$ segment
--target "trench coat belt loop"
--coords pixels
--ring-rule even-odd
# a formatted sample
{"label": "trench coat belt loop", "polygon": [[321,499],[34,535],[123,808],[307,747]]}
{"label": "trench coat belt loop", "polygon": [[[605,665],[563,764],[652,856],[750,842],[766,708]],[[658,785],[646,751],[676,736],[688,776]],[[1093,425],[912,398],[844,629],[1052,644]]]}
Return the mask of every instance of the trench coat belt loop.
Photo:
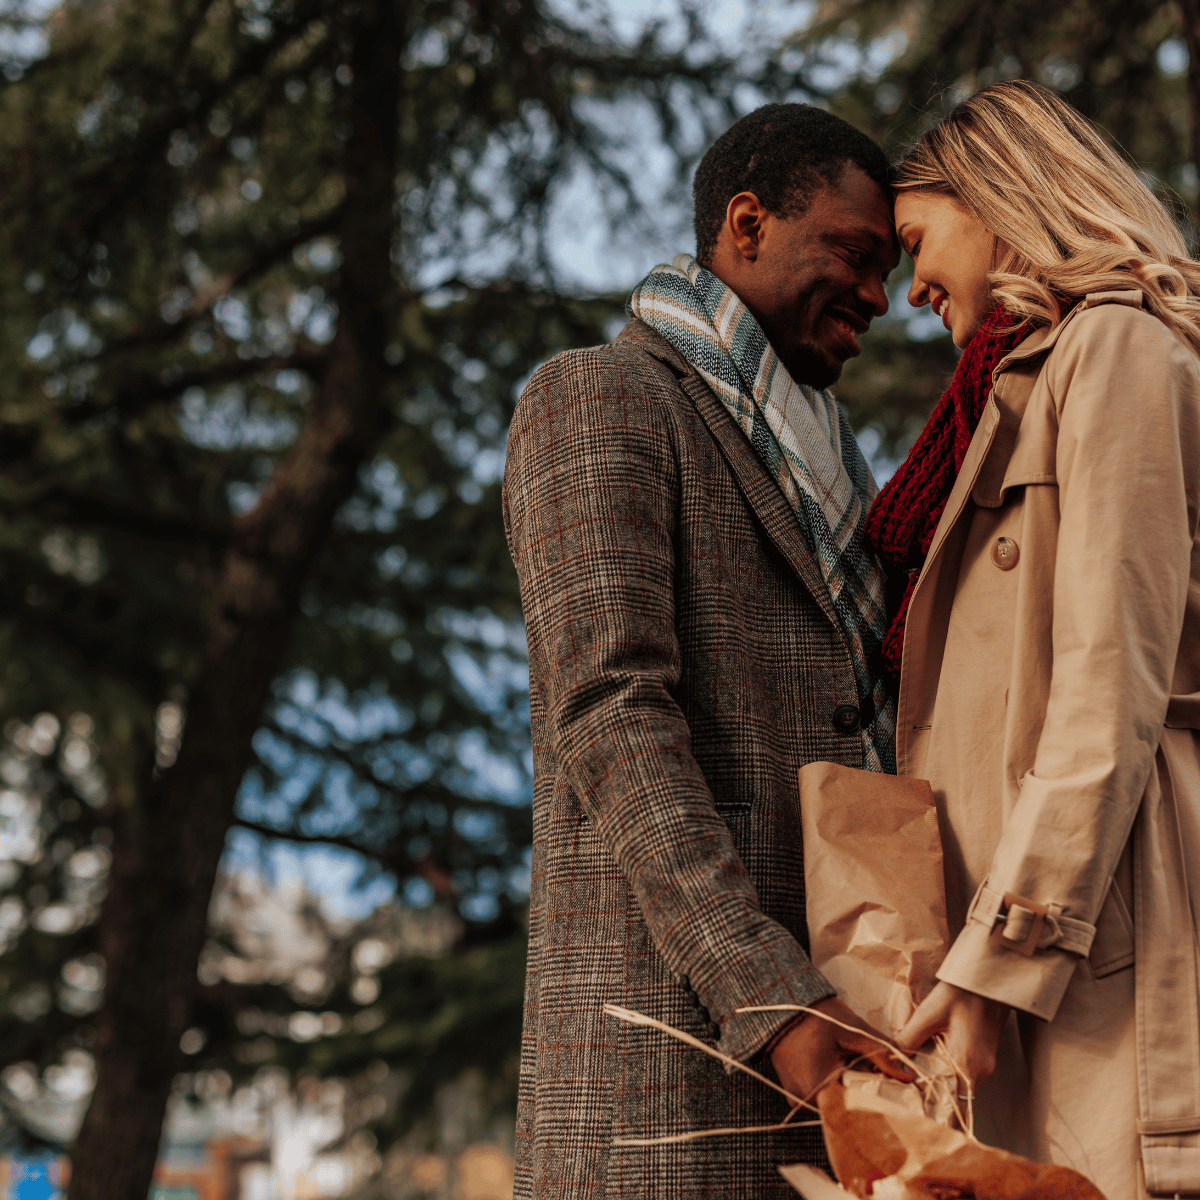
{"label": "trench coat belt loop", "polygon": [[1056,903],[1042,904],[1014,894],[996,892],[985,884],[980,887],[968,913],[968,920],[977,921],[993,931],[993,938],[999,945],[1029,957],[1037,950],[1052,947],[1085,957],[1090,950],[1096,931],[1094,924],[1062,916],[1062,906]]}

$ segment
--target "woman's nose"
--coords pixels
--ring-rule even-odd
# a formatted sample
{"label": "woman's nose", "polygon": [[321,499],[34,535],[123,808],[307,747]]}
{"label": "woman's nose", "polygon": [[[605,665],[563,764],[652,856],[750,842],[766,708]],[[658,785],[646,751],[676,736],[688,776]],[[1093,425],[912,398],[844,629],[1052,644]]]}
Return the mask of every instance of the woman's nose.
{"label": "woman's nose", "polygon": [[929,292],[928,285],[921,279],[920,275],[914,272],[914,277],[907,296],[910,305],[919,308],[929,303]]}

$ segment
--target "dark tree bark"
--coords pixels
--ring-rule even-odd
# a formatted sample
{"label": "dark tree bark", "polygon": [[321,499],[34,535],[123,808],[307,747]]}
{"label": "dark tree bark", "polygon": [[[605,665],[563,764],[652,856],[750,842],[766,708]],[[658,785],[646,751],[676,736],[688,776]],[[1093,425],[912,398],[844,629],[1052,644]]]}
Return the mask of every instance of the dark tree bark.
{"label": "dark tree bark", "polygon": [[288,647],[304,580],[340,506],[355,489],[358,468],[378,443],[383,423],[384,349],[396,292],[391,269],[401,52],[399,0],[361,0],[353,26],[350,132],[344,158],[346,197],[340,224],[342,256],[338,327],[322,380],[295,444],[270,481],[258,506],[236,525],[213,598],[204,664],[191,692],[185,739],[175,766],[158,776],[147,758],[137,802],[126,805],[117,830],[111,888],[102,913],[100,936],[108,970],[105,1005],[97,1017],[97,1087],[73,1152],[69,1200],[140,1200],[149,1193],[171,1081],[183,1063],[178,1041],[190,1022],[209,901],[240,783],[251,759],[251,740]]}
{"label": "dark tree bark", "polygon": [[[1178,0],[1182,18],[1182,31],[1189,53],[1189,62],[1186,85],[1190,113],[1191,147],[1191,156],[1194,167],[1200,172],[1200,0]],[[1200,199],[1193,206],[1193,218],[1200,227]]]}

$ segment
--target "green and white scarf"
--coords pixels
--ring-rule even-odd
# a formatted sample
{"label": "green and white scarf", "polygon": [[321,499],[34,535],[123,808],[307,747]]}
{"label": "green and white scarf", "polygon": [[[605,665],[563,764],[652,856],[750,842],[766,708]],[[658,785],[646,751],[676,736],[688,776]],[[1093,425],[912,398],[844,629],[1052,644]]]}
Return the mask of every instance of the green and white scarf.
{"label": "green and white scarf", "polygon": [[806,541],[815,555],[851,652],[859,696],[866,769],[890,773],[895,771],[896,706],[883,671],[880,650],[888,628],[883,572],[862,539],[866,515],[877,488],[845,415],[830,393],[795,383],[781,363],[754,317],[731,289],[688,254],[653,269],[629,296],[627,311],[660,333],[697,369],[757,451],[788,500]]}

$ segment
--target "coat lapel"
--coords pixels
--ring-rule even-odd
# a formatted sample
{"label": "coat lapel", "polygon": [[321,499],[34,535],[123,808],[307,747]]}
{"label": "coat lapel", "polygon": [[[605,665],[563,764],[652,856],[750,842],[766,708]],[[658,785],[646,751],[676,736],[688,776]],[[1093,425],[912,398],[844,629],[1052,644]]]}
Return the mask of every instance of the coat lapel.
{"label": "coat lapel", "polygon": [[692,401],[721,452],[747,502],[775,545],[830,621],[840,630],[841,626],[829,596],[827,585],[803,536],[792,508],[759,455],[701,376],[693,371],[681,380],[681,387]]}
{"label": "coat lapel", "polygon": [[897,757],[899,774],[921,775],[945,644],[947,623],[958,578],[962,548],[970,526],[968,503],[973,497],[988,508],[1001,504],[1004,480],[1032,388],[1040,370],[1040,363],[1028,361],[1040,351],[1049,348],[1049,340],[1038,330],[998,364],[993,374],[993,388],[937,527],[911,599],[905,625],[897,731]]}
{"label": "coat lapel", "polygon": [[989,399],[936,530],[909,605],[905,626],[897,725],[897,773],[920,777],[945,642],[946,623],[937,619],[937,615],[950,612],[959,556],[969,523],[960,520],[1000,423],[1000,413],[993,397]]}
{"label": "coat lapel", "polygon": [[835,628],[842,628],[829,596],[828,587],[786,498],[758,454],[703,378],[667,340],[638,319],[632,318],[618,337],[636,341],[642,349],[667,365],[677,377],[683,390],[694,405],[718,447],[745,498],[772,542]]}

